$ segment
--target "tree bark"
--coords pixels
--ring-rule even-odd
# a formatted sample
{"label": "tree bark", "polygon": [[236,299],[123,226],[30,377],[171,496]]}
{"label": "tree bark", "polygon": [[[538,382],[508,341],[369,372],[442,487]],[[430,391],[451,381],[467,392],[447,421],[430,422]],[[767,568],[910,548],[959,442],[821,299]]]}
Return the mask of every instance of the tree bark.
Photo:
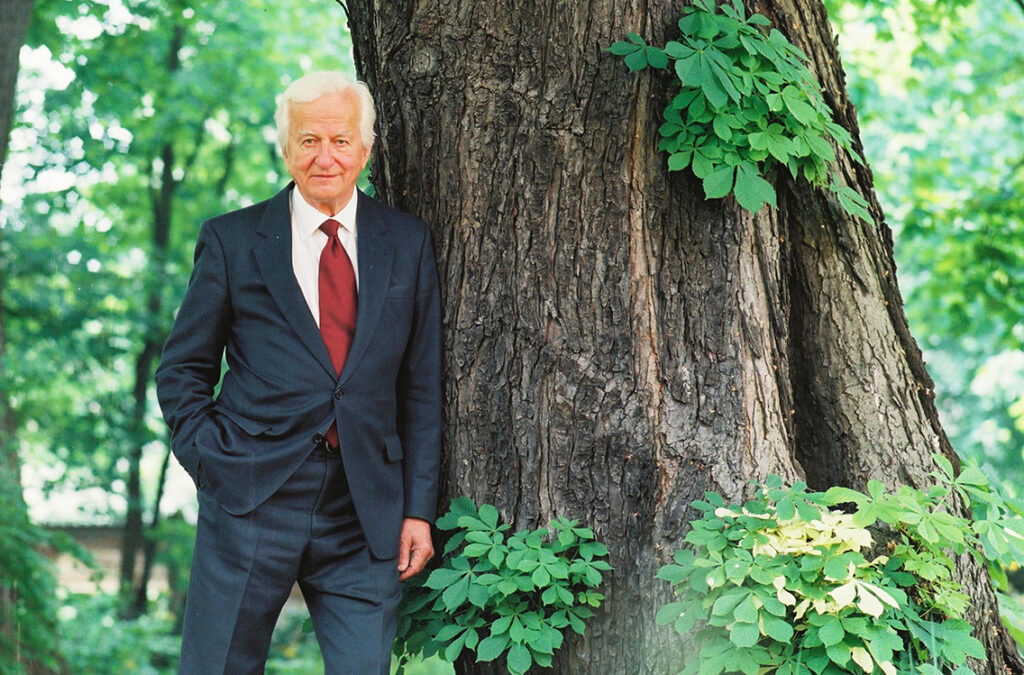
{"label": "tree bark", "polygon": [[[556,657],[556,673],[673,673],[686,663],[680,640],[669,628],[655,627],[652,616],[670,594],[654,575],[680,545],[693,513],[688,504],[711,489],[737,500],[751,493],[749,481],[772,473],[822,489],[835,484],[862,488],[868,479],[922,485],[935,451],[954,456],[939,424],[920,351],[909,334],[896,281],[891,237],[871,188],[870,170],[839,158],[839,177],[869,200],[879,227],[852,219],[823,191],[778,175],[779,207],[750,216],[731,200],[704,201],[702,186],[689,173],[669,175],[656,147],[660,113],[670,94],[667,76],[634,75],[603,49],[632,30],[659,44],[673,37],[683,3],[660,0],[597,0],[481,3],[470,0],[353,0],[349,5],[357,68],[377,98],[379,135],[373,161],[377,194],[432,223],[444,296],[446,433],[442,493],[496,504],[516,528],[534,527],[559,514],[592,525],[610,549],[614,570],[603,587],[608,599],[582,638],[571,635]],[[825,11],[819,0],[748,1],[808,54],[838,121],[857,137],[857,124]],[[978,673],[1022,672],[1012,644],[1002,631],[985,577],[974,573],[975,625],[992,658]],[[499,672],[490,666],[463,662],[460,673]]]}
{"label": "tree bark", "polygon": [[0,33],[0,167],[6,162],[10,131],[14,121],[16,85],[19,68],[19,57],[29,26],[34,0],[5,0],[0,6],[0,25],[3,29]]}

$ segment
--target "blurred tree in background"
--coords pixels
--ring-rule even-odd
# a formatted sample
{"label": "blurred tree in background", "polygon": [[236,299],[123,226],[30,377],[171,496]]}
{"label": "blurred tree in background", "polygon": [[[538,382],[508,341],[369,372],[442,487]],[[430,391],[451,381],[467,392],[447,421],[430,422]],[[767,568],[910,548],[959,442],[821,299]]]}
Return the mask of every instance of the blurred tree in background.
{"label": "blurred tree in background", "polygon": [[874,172],[876,188],[896,237],[895,248],[910,326],[925,352],[936,387],[937,404],[951,442],[962,455],[974,457],[1013,489],[1024,484],[1024,292],[1024,100],[1024,40],[1024,4],[1016,0],[973,2],[966,0],[844,1],[827,2],[838,28],[853,100],[857,103],[865,151]]}
{"label": "blurred tree in background", "polygon": [[[23,462],[49,491],[91,491],[94,516],[125,523],[118,613],[131,618],[146,613],[151,566],[157,554],[145,532],[158,527],[169,454],[149,380],[164,336],[189,273],[195,232],[204,217],[266,197],[286,179],[271,131],[274,96],[298,73],[316,68],[352,68],[344,16],[332,1],[207,3],[184,0],[4,0],[1,11],[4,45],[21,41],[16,18],[34,12],[21,55],[22,69],[0,200],[0,474],[6,487],[0,502],[0,641],[0,672],[61,670],[52,575],[32,548],[48,537],[27,519],[17,480]],[[896,237],[895,248],[910,326],[927,355],[946,429],[959,453],[979,458],[1013,488],[1024,484],[1020,455],[1024,444],[1024,102],[1024,6],[1017,0],[828,0],[878,193]],[[10,64],[18,46],[2,51],[0,89],[14,90]],[[111,603],[96,602],[69,625],[87,625]],[[79,663],[105,662],[103,654],[78,654]],[[171,567],[187,564],[177,556],[164,554]],[[129,642],[132,628],[111,634]],[[20,624],[34,628],[11,639]],[[156,645],[162,659],[173,648]]]}
{"label": "blurred tree in background", "polygon": [[[204,217],[266,197],[283,178],[271,133],[273,101],[285,82],[301,69],[346,63],[348,42],[342,28],[331,23],[324,45],[309,49],[309,37],[296,29],[325,21],[307,6],[276,3],[208,4],[168,0],[156,2],[39,2],[28,41],[62,65],[66,85],[47,91],[18,137],[33,148],[27,169],[45,191],[27,190],[9,240],[19,253],[12,264],[6,304],[11,321],[11,361],[21,365],[11,390],[19,393],[19,418],[50,464],[67,468],[52,480],[109,487],[123,505],[124,529],[121,574],[126,616],[144,614],[152,551],[143,538],[144,520],[156,527],[169,452],[152,394],[151,376],[188,274],[196,229]],[[161,470],[145,495],[140,468],[145,452],[159,453]],[[136,563],[145,547],[141,569]]]}
{"label": "blurred tree in background", "polygon": [[162,344],[189,273],[195,235],[204,217],[265,198],[287,178],[277,156],[272,121],[274,98],[295,75],[315,68],[350,68],[349,43],[339,9],[331,4],[255,2],[232,4],[167,0],[83,1],[37,0],[22,56],[16,123],[10,137],[11,161],[5,162],[2,230],[3,401],[11,412],[2,446],[16,476],[18,455],[53,490],[101,493],[93,502],[91,517],[123,522],[120,615],[131,618],[146,613],[155,542],[144,531],[158,527],[169,453],[150,381]]}

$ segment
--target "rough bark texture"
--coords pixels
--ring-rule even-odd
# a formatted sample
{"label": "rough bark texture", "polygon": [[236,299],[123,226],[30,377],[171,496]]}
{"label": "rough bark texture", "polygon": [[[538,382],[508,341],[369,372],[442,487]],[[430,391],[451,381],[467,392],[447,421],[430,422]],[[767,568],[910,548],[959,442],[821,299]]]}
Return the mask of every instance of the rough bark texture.
{"label": "rough bark texture", "polygon": [[[659,0],[498,1],[454,0],[353,0],[349,6],[358,69],[377,97],[379,119],[373,166],[379,195],[432,223],[444,295],[446,427],[443,493],[496,504],[516,528],[536,526],[559,514],[591,524],[610,548],[615,569],[603,590],[609,598],[582,638],[571,637],[556,658],[557,673],[672,673],[686,658],[672,630],[655,627],[652,616],[669,594],[653,575],[680,544],[695,499],[711,488],[735,499],[750,491],[748,480],[774,473],[822,488],[837,484],[862,487],[869,478],[920,485],[931,466],[931,452],[953,453],[939,426],[920,352],[909,334],[896,284],[890,231],[851,219],[822,192],[779,176],[779,207],[750,216],[730,200],[704,201],[701,185],[688,175],[669,175],[655,145],[669,81],[657,75],[632,76],[605,48],[631,30],[662,44],[671,37],[684,3]],[[858,133],[826,12],[817,0],[748,1],[808,53],[839,123]],[[1022,672],[993,614],[992,592],[975,573],[976,624],[994,659],[977,673]],[[838,167],[843,180],[868,198],[880,223],[869,171],[842,159]],[[465,662],[459,672],[498,672]]]}

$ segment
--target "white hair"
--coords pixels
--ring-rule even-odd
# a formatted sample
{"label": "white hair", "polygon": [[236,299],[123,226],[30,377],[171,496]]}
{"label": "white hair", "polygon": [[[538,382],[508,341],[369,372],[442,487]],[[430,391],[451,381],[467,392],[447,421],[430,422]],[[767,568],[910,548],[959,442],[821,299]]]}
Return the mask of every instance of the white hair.
{"label": "white hair", "polygon": [[290,118],[290,104],[295,103],[303,103],[313,101],[326,94],[350,92],[356,95],[360,111],[359,124],[362,144],[369,149],[374,139],[374,125],[376,117],[373,98],[366,84],[361,81],[353,81],[339,71],[318,71],[306,75],[292,82],[276,100],[275,120],[279,147],[284,151],[287,147]]}

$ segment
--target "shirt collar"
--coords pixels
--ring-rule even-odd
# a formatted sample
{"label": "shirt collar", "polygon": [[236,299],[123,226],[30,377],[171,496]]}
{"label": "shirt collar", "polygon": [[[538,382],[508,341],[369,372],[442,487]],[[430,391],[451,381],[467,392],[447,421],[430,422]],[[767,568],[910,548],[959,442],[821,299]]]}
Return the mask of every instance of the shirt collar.
{"label": "shirt collar", "polygon": [[356,217],[358,197],[358,192],[354,187],[352,195],[345,206],[337,213],[331,216],[327,216],[308,203],[297,188],[293,188],[291,198],[293,218],[298,226],[300,231],[310,236],[317,232],[324,221],[329,218],[336,220],[346,229],[354,235],[356,231]]}

